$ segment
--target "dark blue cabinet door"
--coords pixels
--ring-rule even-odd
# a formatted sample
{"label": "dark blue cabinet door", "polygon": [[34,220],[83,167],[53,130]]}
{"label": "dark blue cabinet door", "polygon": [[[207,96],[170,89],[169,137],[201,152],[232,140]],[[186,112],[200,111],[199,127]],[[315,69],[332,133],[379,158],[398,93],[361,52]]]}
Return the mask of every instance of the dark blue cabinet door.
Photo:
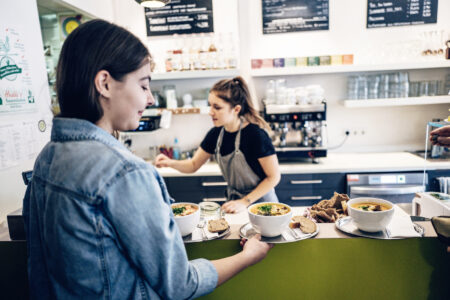
{"label": "dark blue cabinet door", "polygon": [[331,198],[335,192],[341,193],[345,193],[346,189],[346,178],[345,173],[319,173],[315,174],[283,174],[279,184],[276,188],[276,193],[280,201],[292,206],[310,206],[322,200]]}
{"label": "dark blue cabinet door", "polygon": [[226,183],[222,176],[182,176],[178,177],[164,177],[170,195],[174,198],[176,202],[191,202],[198,203],[204,201],[210,201],[223,202],[225,198]]}
{"label": "dark blue cabinet door", "polygon": [[[310,206],[322,200],[331,198],[335,192],[341,193],[345,193],[346,189],[346,181],[345,173],[324,173],[320,174],[283,174],[280,182],[275,189],[277,195],[280,201],[292,206]],[[226,183],[222,176],[184,176],[180,177],[164,177],[170,194],[177,202],[188,202],[215,201],[220,203],[225,201],[225,197]]]}

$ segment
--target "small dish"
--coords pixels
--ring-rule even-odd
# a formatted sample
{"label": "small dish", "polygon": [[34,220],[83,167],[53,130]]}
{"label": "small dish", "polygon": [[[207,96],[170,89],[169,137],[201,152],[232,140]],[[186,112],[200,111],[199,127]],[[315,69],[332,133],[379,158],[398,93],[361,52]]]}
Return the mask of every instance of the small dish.
{"label": "small dish", "polygon": [[[193,235],[192,233],[183,237],[183,242],[186,243],[191,243],[208,241],[216,239],[220,239],[226,236],[230,233],[230,225],[225,231],[221,232],[216,236],[208,237],[207,233],[206,235],[206,239],[203,238],[203,234],[199,234],[199,235],[201,238],[199,239],[192,239]],[[208,231],[207,227],[208,227],[207,223],[203,228],[198,228],[193,230],[203,230]]]}
{"label": "small dish", "polygon": [[[282,234],[274,237],[269,237],[261,236],[261,241],[269,243],[289,243],[298,241],[311,238],[317,235],[319,231],[319,226],[314,233],[307,234],[303,233],[298,229],[294,230],[296,234],[292,233],[292,229],[287,226],[286,227]],[[239,233],[242,238],[248,239],[254,236],[258,232],[253,228],[251,223],[247,223],[240,227]],[[286,239],[285,236],[287,235],[293,239]]]}

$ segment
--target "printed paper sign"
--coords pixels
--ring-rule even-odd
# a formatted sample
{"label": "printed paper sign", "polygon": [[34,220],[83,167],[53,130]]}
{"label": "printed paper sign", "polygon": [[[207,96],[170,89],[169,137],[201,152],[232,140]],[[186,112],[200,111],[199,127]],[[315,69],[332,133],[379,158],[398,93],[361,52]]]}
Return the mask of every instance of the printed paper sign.
{"label": "printed paper sign", "polygon": [[36,109],[31,76],[29,68],[29,64],[25,52],[25,45],[17,29],[9,27],[1,29],[0,26],[0,113],[22,112],[35,111]]}

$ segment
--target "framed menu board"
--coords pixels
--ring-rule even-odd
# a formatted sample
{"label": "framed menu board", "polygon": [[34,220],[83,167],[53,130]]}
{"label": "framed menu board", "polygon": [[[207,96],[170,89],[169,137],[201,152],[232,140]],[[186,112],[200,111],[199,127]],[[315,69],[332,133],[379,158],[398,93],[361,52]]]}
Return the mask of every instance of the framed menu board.
{"label": "framed menu board", "polygon": [[145,8],[145,12],[147,28],[147,36],[156,36],[178,34],[187,34],[196,33],[213,32],[213,9],[212,0],[172,0],[170,3],[160,8]]}
{"label": "framed menu board", "polygon": [[416,25],[433,23],[437,23],[438,0],[398,0],[394,1],[378,0],[368,0],[367,13],[367,28],[390,27],[395,26]]}
{"label": "framed menu board", "polygon": [[329,30],[329,0],[262,0],[263,32],[263,34],[281,33],[302,31],[323,30]]}

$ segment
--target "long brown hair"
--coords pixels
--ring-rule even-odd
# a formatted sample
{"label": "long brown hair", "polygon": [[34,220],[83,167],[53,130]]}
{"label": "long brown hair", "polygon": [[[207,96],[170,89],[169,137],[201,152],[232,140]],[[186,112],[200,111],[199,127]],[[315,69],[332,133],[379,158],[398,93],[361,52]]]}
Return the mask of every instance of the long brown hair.
{"label": "long brown hair", "polygon": [[239,115],[245,118],[249,122],[255,124],[264,129],[270,130],[269,126],[259,114],[257,110],[254,107],[252,102],[247,84],[243,78],[239,76],[229,79],[224,79],[214,84],[210,92],[215,94],[216,96],[229,103],[233,107],[240,104],[241,108]]}

